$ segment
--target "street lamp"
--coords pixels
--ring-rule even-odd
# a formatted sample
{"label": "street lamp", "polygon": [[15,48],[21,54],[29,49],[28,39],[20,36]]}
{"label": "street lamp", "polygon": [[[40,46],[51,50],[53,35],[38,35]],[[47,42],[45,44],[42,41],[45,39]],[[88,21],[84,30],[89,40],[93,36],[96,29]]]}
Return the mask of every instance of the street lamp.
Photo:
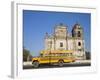
{"label": "street lamp", "polygon": [[50,41],[50,51],[49,56],[50,54],[49,59],[49,64],[51,64],[51,52],[52,48],[51,50],[52,46],[52,41]]}

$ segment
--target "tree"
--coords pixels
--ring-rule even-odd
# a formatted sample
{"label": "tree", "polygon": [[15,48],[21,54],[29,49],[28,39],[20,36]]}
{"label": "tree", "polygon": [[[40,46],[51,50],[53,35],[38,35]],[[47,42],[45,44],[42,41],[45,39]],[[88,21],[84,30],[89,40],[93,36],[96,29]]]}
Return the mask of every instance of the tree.
{"label": "tree", "polygon": [[86,59],[89,60],[91,59],[91,55],[89,51],[87,51],[85,52],[86,56]]}
{"label": "tree", "polygon": [[32,57],[32,54],[31,56],[30,51],[24,48],[23,49],[23,61],[31,61]]}

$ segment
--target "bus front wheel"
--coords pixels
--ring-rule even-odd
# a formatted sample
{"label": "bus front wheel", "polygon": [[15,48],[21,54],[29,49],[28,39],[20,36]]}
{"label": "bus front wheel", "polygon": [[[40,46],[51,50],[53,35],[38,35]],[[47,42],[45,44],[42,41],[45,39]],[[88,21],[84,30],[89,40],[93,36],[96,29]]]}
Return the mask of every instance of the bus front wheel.
{"label": "bus front wheel", "polygon": [[39,68],[39,62],[37,61],[33,61],[32,63],[33,67],[37,68],[38,66]]}

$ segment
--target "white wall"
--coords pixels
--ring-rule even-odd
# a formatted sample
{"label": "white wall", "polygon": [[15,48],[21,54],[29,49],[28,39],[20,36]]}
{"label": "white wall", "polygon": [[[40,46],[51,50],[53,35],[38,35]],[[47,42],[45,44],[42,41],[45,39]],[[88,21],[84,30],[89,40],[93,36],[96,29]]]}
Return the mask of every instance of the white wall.
{"label": "white wall", "polygon": [[[10,78],[10,74],[11,60],[10,62],[11,58],[11,9],[10,5],[11,7],[11,3],[10,1],[12,0],[0,0],[0,80],[13,80]],[[88,73],[72,74],[72,75],[70,74],[68,75],[64,74],[66,75],[56,76],[50,77],[46,76],[45,78],[39,78],[39,77],[35,79],[35,78],[18,79],[16,80],[100,80],[100,61],[99,63],[100,59],[100,50],[99,52],[100,48],[100,37],[98,37],[100,33],[100,22],[98,24],[98,26],[95,26],[96,30],[97,30],[95,34],[94,32],[93,35],[91,36],[93,36],[95,41],[95,45],[93,47],[95,48],[96,46],[96,53],[98,53],[98,62],[97,60],[98,66],[97,73]],[[75,5],[79,4],[81,7],[81,5],[88,6],[97,6],[97,21],[99,21],[100,21],[100,5],[98,4],[100,4],[99,0],[90,0],[90,2],[87,0],[73,0],[75,2],[71,4]],[[33,1],[38,1],[40,3],[44,3],[44,1],[48,3],[46,4],[51,4],[49,3],[56,4],[66,4],[66,5],[70,3],[67,3],[72,1],[72,0],[35,0]],[[64,2],[63,2],[61,1],[66,1]],[[30,0],[26,0],[29,1],[30,1]],[[67,1],[69,2],[65,2]],[[31,0],[32,1],[34,0]],[[49,79],[46,79],[47,78]]]}
{"label": "white wall", "polygon": [[[66,40],[58,39],[57,38],[56,42],[55,46],[56,44],[56,49],[62,49],[66,50]],[[60,47],[60,43],[63,43],[63,47]]]}
{"label": "white wall", "polygon": [[73,50],[74,48],[73,43],[73,39],[69,39],[68,42],[68,50]]}

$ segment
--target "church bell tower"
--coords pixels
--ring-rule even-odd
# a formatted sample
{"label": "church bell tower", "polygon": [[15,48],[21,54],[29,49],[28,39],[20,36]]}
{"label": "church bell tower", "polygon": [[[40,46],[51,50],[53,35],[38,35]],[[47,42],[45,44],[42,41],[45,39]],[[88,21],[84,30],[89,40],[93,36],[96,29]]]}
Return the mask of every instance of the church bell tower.
{"label": "church bell tower", "polygon": [[73,27],[72,31],[72,35],[74,42],[74,48],[75,54],[78,59],[85,59],[85,43],[83,35],[83,29],[79,23],[76,23]]}

